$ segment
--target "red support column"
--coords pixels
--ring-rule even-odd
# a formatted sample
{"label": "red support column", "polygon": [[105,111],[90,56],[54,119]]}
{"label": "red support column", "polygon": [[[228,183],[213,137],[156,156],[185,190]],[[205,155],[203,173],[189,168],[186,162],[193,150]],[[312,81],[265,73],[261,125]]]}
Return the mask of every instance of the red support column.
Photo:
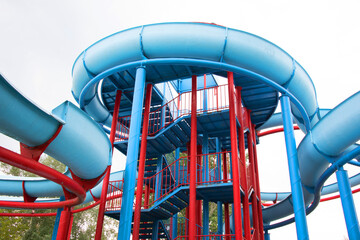
{"label": "red support column", "polygon": [[230,240],[231,239],[230,234],[230,220],[229,207],[229,203],[224,203],[224,208],[225,228],[226,240]]}
{"label": "red support column", "polygon": [[190,187],[189,206],[189,240],[195,240],[196,232],[196,180],[197,146],[197,118],[196,114],[197,112],[197,77],[192,75],[192,79],[191,114],[191,128],[190,155],[190,184],[189,189]]}
{"label": "red support column", "polygon": [[233,188],[233,194],[234,210],[233,208],[235,231],[235,240],[242,240],[242,230],[241,207],[241,197],[239,176],[238,153],[237,130],[235,112],[235,98],[233,74],[232,72],[228,72],[228,78],[229,100],[230,129],[231,145],[232,168]]}
{"label": "red support column", "polygon": [[[111,165],[109,165],[106,170],[106,174],[103,180],[102,190],[101,195],[100,201],[99,208],[97,223],[95,238],[95,240],[101,240],[102,231],[103,227],[104,216],[106,200],[108,189],[110,175],[111,169]],[[117,90],[114,108],[113,115],[111,130],[110,135],[110,141],[112,145],[112,149],[113,151],[117,123],[120,104],[122,92],[121,90]]]}
{"label": "red support column", "polygon": [[[259,226],[260,240],[264,240],[264,235],[262,210],[261,203],[260,184],[258,170],[257,154],[256,145],[255,138],[256,140],[255,131],[255,127],[254,125],[250,123],[249,126],[250,132],[249,137],[250,135],[253,143],[255,143],[251,146],[253,146],[254,166],[254,170],[256,185],[256,193],[258,200],[258,218]],[[250,112],[248,112],[248,117],[250,120]]]}
{"label": "red support column", "polygon": [[136,196],[136,200],[134,214],[133,239],[135,240],[139,240],[140,217],[141,213],[141,208],[143,188],[144,177],[145,165],[146,155],[147,141],[149,122],[149,118],[151,102],[152,91],[153,85],[151,84],[147,84],[146,92],[145,107],[143,121],[143,126],[141,138],[141,145],[139,161],[138,179],[137,184]]}
{"label": "red support column", "polygon": [[148,208],[149,204],[150,191],[150,187],[147,183],[147,185],[145,185],[145,190],[144,203],[144,207],[147,208]]}
{"label": "red support column", "polygon": [[249,159],[251,170],[251,177],[253,185],[254,191],[251,196],[252,202],[252,206],[253,226],[255,230],[255,239],[260,239],[260,234],[264,234],[260,231],[259,225],[259,221],[258,204],[261,204],[258,202],[257,193],[257,186],[255,178],[254,157],[253,147],[253,143],[251,135],[251,132],[247,132],[247,139],[248,149]]}
{"label": "red support column", "polygon": [[241,185],[244,190],[244,195],[242,203],[243,203],[243,214],[244,228],[245,238],[247,239],[251,239],[251,229],[249,205],[249,196],[248,194],[250,189],[248,189],[247,178],[246,160],[245,147],[244,130],[243,111],[241,101],[241,87],[236,87],[236,94],[238,103],[237,106],[238,120],[240,124],[240,127],[238,133],[239,140],[240,160],[240,177]]}
{"label": "red support column", "polygon": [[62,240],[67,239],[67,238],[69,234],[69,227],[71,219],[71,211],[70,207],[64,207],[64,209],[61,214],[58,231],[56,239],[58,240]]}
{"label": "red support column", "polygon": [[70,221],[69,225],[68,232],[67,240],[70,240],[71,236],[71,233],[73,221],[74,216],[72,212],[70,212]]}
{"label": "red support column", "polygon": [[[229,207],[229,203],[224,203],[224,209],[225,227],[225,234],[227,235],[225,239],[226,240],[230,240],[230,230]],[[223,181],[226,182],[227,182],[228,177],[227,162],[226,156],[225,149],[222,149],[223,153],[224,151],[222,159],[223,161]]]}

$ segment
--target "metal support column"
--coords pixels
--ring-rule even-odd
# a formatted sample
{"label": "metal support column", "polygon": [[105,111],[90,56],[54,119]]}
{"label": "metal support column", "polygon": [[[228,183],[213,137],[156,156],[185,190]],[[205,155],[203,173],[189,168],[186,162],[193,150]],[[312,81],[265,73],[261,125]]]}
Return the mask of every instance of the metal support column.
{"label": "metal support column", "polygon": [[[52,240],[56,240],[58,230],[59,226],[59,225],[61,214],[63,210],[63,208],[59,208],[58,210],[57,208],[57,212],[54,226],[52,236]],[[64,195],[63,197],[62,195],[59,200],[60,201],[64,201],[65,199]]]}
{"label": "metal support column", "polygon": [[[222,234],[223,232],[223,216],[222,203],[223,202],[219,201],[217,203],[217,223],[218,227],[217,230],[217,234]],[[216,163],[217,165],[217,180],[220,180],[222,175],[221,168],[221,158],[222,154],[218,154],[217,155]],[[221,150],[220,142],[219,138],[216,138],[216,152],[219,153]]]}
{"label": "metal support column", "polygon": [[69,227],[71,219],[71,208],[65,206],[61,214],[59,225],[58,233],[56,239],[58,240],[62,240],[67,239],[69,230]]}
{"label": "metal support column", "polygon": [[359,224],[357,216],[350,185],[348,177],[347,171],[342,168],[344,167],[340,167],[336,173],[341,201],[347,229],[349,240],[355,240],[360,239],[360,231]]}
{"label": "metal support column", "polygon": [[242,240],[242,230],[241,207],[241,203],[240,180],[239,176],[238,153],[237,130],[235,115],[235,93],[233,76],[233,72],[228,72],[228,78],[229,100],[230,127],[231,147],[232,167],[233,191],[233,195],[234,208],[233,210],[234,218],[235,240]]}
{"label": "metal support column", "polygon": [[[177,213],[173,215],[172,226],[172,239],[175,239],[177,237],[178,227],[178,215]],[[176,187],[179,181],[179,171],[180,173],[179,165],[179,161],[176,162],[175,180],[176,184],[175,182]],[[180,156],[180,148],[177,148],[175,151],[175,160],[178,160]]]}
{"label": "metal support column", "polygon": [[144,178],[145,164],[146,158],[147,140],[149,124],[149,118],[151,103],[152,92],[153,84],[147,84],[146,91],[145,105],[144,116],[141,141],[141,145],[139,161],[138,179],[137,183],[136,198],[134,214],[133,237],[134,240],[139,240],[140,220],[141,208]]}
{"label": "metal support column", "polygon": [[192,76],[192,86],[191,109],[191,130],[190,153],[190,185],[189,189],[190,193],[189,200],[189,240],[195,240],[196,232],[196,190],[197,156],[197,118],[196,114],[197,110],[197,76]]}
{"label": "metal support column", "polygon": [[[210,180],[209,177],[209,157],[207,154],[209,153],[208,141],[209,141],[207,133],[203,133],[203,142],[202,153],[207,155],[204,156],[203,157],[203,180],[204,182],[208,182]],[[205,199],[203,201],[203,235],[208,235],[209,233],[209,201]],[[203,240],[208,240],[209,238],[207,237]],[[206,75],[204,75],[205,80],[206,79]],[[206,84],[206,80],[203,81],[205,81],[204,84]]]}
{"label": "metal support column", "polygon": [[136,179],[137,161],[139,153],[139,144],[140,134],[142,115],[144,95],[145,82],[146,76],[146,71],[144,67],[139,67],[136,71],[136,76],[134,90],[133,102],[132,106],[130,128],[128,145],[127,152],[127,157],[124,178],[123,192],[122,203],[121,207],[119,228],[118,235],[118,240],[129,240],[131,233],[131,226],[133,209],[133,205],[134,195],[136,183]]}
{"label": "metal support column", "polygon": [[153,223],[152,230],[152,240],[158,240],[159,238],[159,220],[155,220]]}
{"label": "metal support column", "polygon": [[[263,222],[262,210],[261,199],[260,185],[259,176],[258,166],[257,155],[256,142],[255,125],[251,123],[249,125],[250,132],[249,136],[253,137],[252,138],[253,143],[252,148],[253,148],[254,166],[255,172],[256,190],[258,201],[258,213],[260,236],[260,240],[264,240],[264,236],[263,231],[264,231]],[[248,118],[250,121],[250,112],[248,112]]]}
{"label": "metal support column", "polygon": [[293,204],[295,219],[297,234],[297,238],[302,240],[305,239],[309,239],[306,217],[302,186],[301,181],[298,162],[296,145],[293,127],[293,118],[292,120],[290,101],[289,97],[283,94],[280,98],[284,128],[285,141],[286,145],[287,154],[292,195]]}
{"label": "metal support column", "polygon": [[[95,236],[95,240],[101,240],[102,231],[103,227],[104,216],[106,200],[108,189],[110,175],[111,169],[111,164],[109,164],[106,170],[106,174],[103,180],[102,190],[100,200],[98,216],[96,230]],[[117,90],[116,95],[113,114],[111,129],[110,136],[110,141],[112,145],[112,152],[113,154],[116,130],[118,118],[120,104],[122,92],[121,90]]]}
{"label": "metal support column", "polygon": [[242,203],[243,205],[243,219],[245,238],[247,239],[251,239],[251,231],[250,214],[249,194],[247,174],[248,173],[246,165],[245,143],[244,132],[244,122],[242,105],[241,98],[241,87],[236,87],[236,93],[237,99],[235,99],[237,102],[237,106],[238,120],[240,124],[238,135],[239,146],[240,158],[239,164],[240,170],[240,177],[241,185],[244,190],[244,195]]}

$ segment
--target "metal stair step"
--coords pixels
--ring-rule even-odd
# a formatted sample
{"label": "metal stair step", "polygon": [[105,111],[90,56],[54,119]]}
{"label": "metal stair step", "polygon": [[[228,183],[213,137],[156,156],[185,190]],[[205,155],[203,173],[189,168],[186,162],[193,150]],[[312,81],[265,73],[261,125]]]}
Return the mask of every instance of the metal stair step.
{"label": "metal stair step", "polygon": [[180,198],[182,200],[187,203],[189,202],[189,196],[181,191],[180,191],[176,193],[176,196]]}
{"label": "metal stair step", "polygon": [[179,197],[173,196],[171,197],[166,201],[169,201],[170,202],[179,208],[180,209],[182,209],[186,207],[187,205],[187,203],[186,203],[178,198]]}
{"label": "metal stair step", "polygon": [[161,207],[173,213],[173,214],[178,212],[181,210],[169,202],[164,202],[160,204],[160,208]]}

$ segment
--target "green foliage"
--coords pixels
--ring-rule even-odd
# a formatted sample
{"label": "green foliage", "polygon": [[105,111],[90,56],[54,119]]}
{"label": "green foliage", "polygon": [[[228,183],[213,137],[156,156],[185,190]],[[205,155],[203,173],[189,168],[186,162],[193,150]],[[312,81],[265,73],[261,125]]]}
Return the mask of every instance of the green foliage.
{"label": "green foliage", "polygon": [[[0,217],[0,239],[29,240],[43,240],[51,239],[55,221],[55,216],[50,217]],[[96,207],[85,211],[74,214],[73,227],[72,225],[71,239],[84,240],[92,239],[95,234],[96,224],[98,212],[98,207]],[[117,221],[109,218],[105,217],[104,222],[103,239],[116,239],[117,231]],[[6,174],[14,176],[36,177],[36,175],[12,166],[0,162],[0,170]],[[49,156],[45,156],[38,161],[60,172],[64,172],[66,167],[61,163]],[[0,212],[11,212],[22,213],[26,212],[29,213],[29,210],[14,210],[0,209]],[[54,212],[56,210],[36,210],[36,213]],[[76,207],[78,208],[86,206],[86,205]]]}

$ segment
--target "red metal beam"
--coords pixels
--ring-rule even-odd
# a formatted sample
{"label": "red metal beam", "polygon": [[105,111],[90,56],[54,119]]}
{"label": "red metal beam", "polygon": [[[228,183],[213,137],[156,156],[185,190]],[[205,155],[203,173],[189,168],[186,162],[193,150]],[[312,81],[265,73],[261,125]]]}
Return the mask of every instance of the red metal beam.
{"label": "red metal beam", "polygon": [[189,212],[189,240],[195,240],[196,232],[196,172],[197,166],[196,168],[197,158],[197,118],[196,114],[197,112],[197,76],[192,76],[192,88],[191,111],[191,128],[190,155],[190,181]]}
{"label": "red metal beam", "polygon": [[153,84],[147,84],[146,91],[145,107],[143,119],[143,126],[141,138],[141,145],[139,161],[139,165],[137,185],[136,196],[136,200],[134,214],[133,239],[135,240],[139,240],[140,220],[141,210],[142,198],[143,188],[144,176],[146,156],[147,142],[149,123],[149,116],[151,104],[151,100]]}
{"label": "red metal beam", "polygon": [[0,161],[33,173],[52,181],[59,184],[73,193],[77,197],[60,202],[38,203],[24,202],[0,201],[0,207],[27,208],[33,209],[56,208],[60,208],[64,206],[71,206],[82,203],[86,196],[86,192],[79,183],[59,172],[32,159],[27,158],[4,148],[0,146]]}
{"label": "red metal beam", "polygon": [[[255,184],[255,192],[257,196],[258,200],[258,214],[260,238],[260,240],[264,240],[263,218],[262,214],[261,199],[260,185],[259,176],[257,154],[255,138],[255,125],[249,122],[249,126],[250,134],[248,135],[251,139],[252,145],[253,158],[254,164],[254,170],[255,176],[254,174]],[[248,116],[249,121],[250,119],[250,111],[247,112]]]}
{"label": "red metal beam", "polygon": [[228,71],[228,77],[229,99],[230,134],[231,142],[232,169],[233,187],[233,194],[234,210],[233,208],[235,231],[235,240],[242,240],[242,231],[241,208],[241,202],[240,181],[239,176],[238,153],[237,130],[236,121],[235,110],[235,97],[234,86],[233,73]]}
{"label": "red metal beam", "polygon": [[[279,128],[272,129],[270,130],[262,131],[258,133],[257,132],[258,137],[260,137],[276,133],[281,132],[285,131],[284,130],[283,127],[279,127]],[[294,130],[299,130],[300,128],[298,126],[294,126]]]}
{"label": "red metal beam", "polygon": [[[111,165],[108,165],[106,170],[106,174],[103,180],[102,190],[101,192],[99,209],[97,223],[95,238],[95,240],[101,240],[102,231],[104,218],[105,207],[107,194],[111,169]],[[122,92],[121,90],[117,90],[116,95],[115,103],[113,112],[113,116],[111,129],[110,136],[110,141],[112,145],[112,153],[114,149],[114,142],[116,133],[116,129],[118,118]]]}
{"label": "red metal beam", "polygon": [[244,195],[242,203],[243,205],[243,215],[245,239],[251,239],[251,226],[250,219],[249,200],[249,196],[248,194],[249,192],[247,180],[247,175],[248,173],[246,165],[245,143],[244,132],[244,121],[243,110],[241,102],[241,87],[236,87],[237,105],[238,120],[240,124],[238,135],[240,155],[240,162],[239,160],[240,168],[240,176],[241,186],[243,187],[244,191]]}
{"label": "red metal beam", "polygon": [[60,221],[56,239],[59,240],[63,240],[68,239],[69,234],[69,230],[71,219],[71,212],[70,207],[64,207],[64,209],[61,213]]}

